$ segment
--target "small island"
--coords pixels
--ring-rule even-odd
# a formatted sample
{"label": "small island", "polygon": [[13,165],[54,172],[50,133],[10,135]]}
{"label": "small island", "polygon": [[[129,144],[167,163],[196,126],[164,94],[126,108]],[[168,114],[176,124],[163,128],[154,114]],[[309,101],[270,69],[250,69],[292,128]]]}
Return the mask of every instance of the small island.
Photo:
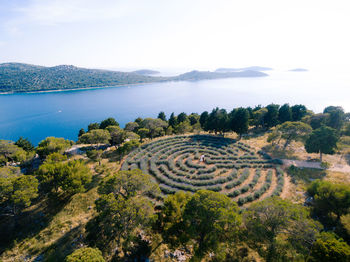
{"label": "small island", "polygon": [[249,66],[251,67],[237,68],[219,68],[215,70],[215,72],[222,73],[236,72],[249,71],[270,71],[274,69],[269,67],[253,66]]}
{"label": "small island", "polygon": [[293,72],[305,72],[310,71],[308,69],[300,68],[294,68],[296,69],[291,69],[288,71]]}
{"label": "small island", "polygon": [[133,71],[130,73],[135,73],[141,75],[153,75],[160,74],[160,72],[155,70],[143,69],[139,70]]}

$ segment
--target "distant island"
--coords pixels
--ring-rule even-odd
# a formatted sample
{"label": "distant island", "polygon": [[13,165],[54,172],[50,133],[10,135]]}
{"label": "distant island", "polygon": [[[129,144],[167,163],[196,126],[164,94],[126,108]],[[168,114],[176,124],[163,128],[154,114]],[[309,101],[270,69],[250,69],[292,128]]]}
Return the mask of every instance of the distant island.
{"label": "distant island", "polygon": [[288,71],[295,72],[306,72],[309,70],[302,68],[294,68],[296,69],[291,69]]}
{"label": "distant island", "polygon": [[185,81],[240,77],[262,77],[268,74],[256,70],[244,70],[227,72],[193,71],[176,76],[170,77],[150,76],[150,74],[154,74],[158,71],[148,70],[145,69],[132,72],[125,72],[95,69],[91,69],[81,68],[70,65],[62,65],[51,67],[42,66],[19,63],[4,63],[0,65],[0,93],[32,92],[80,89],[115,86],[135,84],[159,82],[172,81]]}
{"label": "distant island", "polygon": [[155,70],[143,69],[139,70],[133,71],[130,73],[135,73],[141,75],[153,75],[160,74],[160,72]]}
{"label": "distant island", "polygon": [[173,77],[173,80],[193,80],[214,79],[222,78],[243,77],[260,77],[267,76],[267,74],[262,72],[250,70],[245,70],[247,71],[235,72],[227,72],[223,73],[206,71],[193,71],[179,75],[180,76]]}
{"label": "distant island", "polygon": [[219,68],[215,70],[215,72],[222,73],[236,72],[247,71],[268,71],[273,70],[273,68],[257,66],[249,66],[251,67],[237,68]]}

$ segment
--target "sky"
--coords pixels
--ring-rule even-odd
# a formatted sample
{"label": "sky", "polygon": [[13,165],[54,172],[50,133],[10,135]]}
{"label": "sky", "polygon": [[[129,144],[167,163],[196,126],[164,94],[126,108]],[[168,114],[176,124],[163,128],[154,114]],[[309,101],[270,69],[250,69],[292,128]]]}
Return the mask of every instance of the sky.
{"label": "sky", "polygon": [[312,69],[327,68],[350,68],[350,2],[346,0],[178,0],[15,0],[0,0],[0,62],[20,62],[50,66],[65,64],[94,68],[186,68],[211,70],[220,67],[240,67],[256,65],[277,68],[291,68],[300,67]]}

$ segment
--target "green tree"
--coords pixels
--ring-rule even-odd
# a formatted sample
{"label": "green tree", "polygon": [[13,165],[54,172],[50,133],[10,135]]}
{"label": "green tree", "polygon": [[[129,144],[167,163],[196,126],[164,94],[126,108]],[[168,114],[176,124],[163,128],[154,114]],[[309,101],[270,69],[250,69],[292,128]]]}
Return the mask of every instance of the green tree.
{"label": "green tree", "polygon": [[268,104],[270,105],[266,106],[267,111],[265,115],[264,116],[264,124],[266,128],[270,128],[276,126],[278,123],[278,119],[279,105],[273,104]]}
{"label": "green tree", "polygon": [[284,149],[289,145],[292,141],[303,140],[312,132],[312,128],[307,124],[302,122],[292,122],[288,121],[276,127],[276,131],[280,134],[281,138],[285,140]]}
{"label": "green tree", "polygon": [[[6,176],[0,175],[0,205],[3,205],[7,207],[7,210],[10,210],[13,215],[17,214],[24,208],[30,206],[31,200],[37,197],[38,187],[38,180],[34,176],[30,175],[22,175],[24,174],[17,175],[9,174],[5,175]],[[6,208],[2,209],[5,210]]]}
{"label": "green tree", "polygon": [[166,116],[164,112],[162,110],[158,115],[158,117],[156,117],[164,121],[168,121],[166,120]]}
{"label": "green tree", "polygon": [[346,123],[343,130],[343,135],[348,136],[350,136],[350,123]]}
{"label": "green tree", "polygon": [[291,107],[292,115],[292,121],[301,121],[301,120],[307,113],[307,108],[303,105],[299,104],[301,105],[294,105]]}
{"label": "green tree", "polygon": [[225,109],[219,109],[218,107],[214,109],[213,109],[209,116],[207,124],[207,129],[210,131],[214,131],[216,135],[217,133],[218,132],[224,133],[228,130],[229,130],[229,121],[228,115]]}
{"label": "green tree", "polygon": [[85,190],[85,185],[91,182],[92,177],[90,169],[82,162],[78,160],[75,160],[67,162],[58,162],[46,161],[38,168],[37,175],[44,189],[49,192],[53,191],[56,194],[60,192],[66,195],[71,195],[75,193],[82,192]]}
{"label": "green tree", "polygon": [[111,145],[115,145],[113,146],[119,145],[123,143],[127,137],[127,132],[123,130],[119,129],[119,130],[111,132],[110,137],[111,135],[110,141]]}
{"label": "green tree", "polygon": [[111,118],[108,118],[102,121],[99,126],[100,129],[104,129],[109,126],[119,126],[119,124],[114,118],[110,117]]}
{"label": "green tree", "polygon": [[[96,202],[96,207],[98,214],[94,222],[88,225],[89,238],[102,248],[110,247],[114,249],[122,244],[124,251],[128,249],[130,241],[136,237],[137,233],[136,228],[145,232],[150,230],[152,224],[156,218],[154,209],[152,204],[146,196],[157,195],[161,192],[158,186],[149,175],[144,174],[139,170],[132,170],[130,171],[121,171],[104,179],[98,189],[101,196]],[[123,243],[120,242],[123,238]]]}
{"label": "green tree", "polygon": [[346,184],[338,184],[332,183],[328,181],[315,180],[310,185],[307,190],[308,194],[314,198],[314,202],[313,207],[317,214],[330,216],[330,212],[336,214],[338,223],[341,216],[349,212],[350,204],[350,186]]}
{"label": "green tree", "polygon": [[84,134],[86,133],[84,129],[85,128],[81,128],[79,131],[78,136],[78,138]]}
{"label": "green tree", "polygon": [[131,140],[139,140],[140,138],[140,136],[136,133],[130,131],[126,131],[126,139]]}
{"label": "green tree", "polygon": [[0,140],[0,166],[1,164],[5,164],[8,162],[21,162],[25,160],[27,155],[25,151],[20,147],[16,145],[11,141],[4,140]]}
{"label": "green tree", "polygon": [[324,231],[316,241],[313,246],[310,259],[307,261],[318,262],[345,262],[350,261],[350,246],[345,242],[341,239],[338,239],[332,234]]}
{"label": "green tree", "polygon": [[138,134],[140,137],[140,141],[142,144],[143,139],[147,137],[150,131],[148,130],[150,129],[144,128],[140,128],[137,133],[138,133]]}
{"label": "green tree", "polygon": [[279,132],[276,130],[275,130],[269,134],[267,138],[267,142],[273,144],[271,145],[275,145],[276,144],[276,140],[278,140],[277,143],[278,144],[281,138],[281,136],[280,132]]}
{"label": "green tree", "polygon": [[47,138],[41,141],[38,146],[36,150],[40,157],[44,158],[50,154],[55,152],[62,153],[67,149],[73,145],[73,142],[69,140],[66,140],[63,138],[47,137]]}
{"label": "green tree", "polygon": [[178,124],[187,120],[188,118],[187,114],[183,112],[181,113],[177,116]]}
{"label": "green tree", "polygon": [[16,145],[26,151],[33,151],[34,149],[34,147],[32,143],[26,138],[21,137],[15,142],[15,146]]}
{"label": "green tree", "polygon": [[308,210],[304,207],[290,202],[277,197],[271,197],[259,202],[253,203],[244,214],[244,223],[246,227],[246,231],[250,244],[258,249],[267,262],[276,261],[279,256],[278,243],[278,238],[282,236],[291,243],[293,247],[305,256],[308,254],[310,249],[318,234],[320,228],[319,224],[310,218]]}
{"label": "green tree", "polygon": [[44,163],[53,162],[62,162],[67,160],[67,156],[56,152],[57,153],[53,153],[47,156],[44,162]]}
{"label": "green tree", "polygon": [[329,116],[328,114],[315,114],[310,117],[310,126],[314,129],[320,128],[322,125],[326,125],[327,121],[327,120]]}
{"label": "green tree", "polygon": [[189,122],[190,120],[190,125],[192,126],[200,122],[199,121],[200,116],[196,113],[192,113],[188,116]]}
{"label": "green tree", "polygon": [[176,133],[179,134],[184,134],[190,132],[192,129],[189,121],[187,118],[187,120],[180,122],[179,123],[176,127]]}
{"label": "green tree", "polygon": [[12,192],[13,192],[13,178],[11,177],[0,176],[0,204],[2,204],[7,201],[10,197]]}
{"label": "green tree", "polygon": [[181,238],[185,233],[183,223],[183,216],[186,205],[192,196],[190,193],[182,191],[178,191],[172,195],[168,195],[165,199],[160,213],[158,213],[158,225],[160,226],[160,230],[162,234],[165,241],[173,246],[177,246],[181,242]]}
{"label": "green tree", "polygon": [[319,153],[320,155],[320,160],[322,163],[322,155],[323,153],[328,154],[333,154],[338,142],[339,138],[335,130],[329,127],[325,126],[321,126],[321,127],[313,131],[305,143],[305,148],[308,153]]}
{"label": "green tree", "polygon": [[34,176],[28,175],[21,175],[14,180],[12,187],[13,187],[13,191],[11,193],[10,199],[10,203],[12,203],[13,207],[13,211],[16,215],[19,209],[30,206],[31,202],[31,200],[37,197],[38,196],[37,191],[38,193],[38,181]]}
{"label": "green tree", "polygon": [[121,157],[122,157],[128,154],[133,150],[140,146],[140,142],[136,140],[131,140],[129,141],[124,143],[120,146],[118,147],[117,151],[120,156]]}
{"label": "green tree", "polygon": [[283,105],[279,108],[278,119],[280,123],[283,123],[287,121],[291,121],[292,119],[292,111],[289,105],[290,104],[285,104]]}
{"label": "green tree", "polygon": [[84,134],[78,139],[78,143],[83,144],[100,144],[100,143],[104,144],[108,143],[111,138],[111,137],[110,133],[106,130],[100,129],[95,129],[97,130],[92,130]]}
{"label": "green tree", "polygon": [[100,124],[98,123],[92,123],[88,125],[88,132],[92,131],[93,130],[99,129],[100,128]]}
{"label": "green tree", "polygon": [[252,124],[254,124],[256,128],[260,127],[264,127],[265,125],[265,121],[264,123],[265,117],[266,113],[267,115],[268,110],[265,108],[259,108],[261,109],[254,110],[253,113],[253,117]]}
{"label": "green tree", "polygon": [[152,140],[155,137],[161,136],[165,134],[165,129],[167,128],[168,124],[168,123],[160,119],[146,118],[140,123],[140,127],[143,128],[150,129],[149,136]]}
{"label": "green tree", "polygon": [[113,193],[114,197],[118,195],[124,198],[124,199],[128,199],[137,195],[150,196],[155,196],[159,194],[160,190],[157,184],[153,182],[152,177],[146,174],[143,174],[141,170],[137,169],[135,169],[128,171],[121,171],[104,179],[97,190],[101,194],[108,194]]}
{"label": "green tree", "polygon": [[187,235],[187,240],[195,240],[196,244],[194,248],[195,253],[193,259],[196,261],[200,261],[204,255],[211,251],[215,251],[221,242],[232,241],[237,233],[241,219],[238,213],[239,210],[237,204],[225,195],[216,192],[205,190],[198,190],[187,203],[185,207],[183,218],[184,231]]}
{"label": "green tree", "polygon": [[330,107],[325,108],[323,112],[324,114],[328,114],[329,115],[326,122],[326,125],[337,130],[340,130],[342,127],[344,123],[345,119],[345,115],[344,111],[342,107],[328,106]]}
{"label": "green tree", "polygon": [[208,131],[207,127],[208,125],[209,113],[206,111],[204,111],[200,116],[199,121],[201,126],[203,130]]}
{"label": "green tree", "polygon": [[65,258],[65,262],[105,262],[104,257],[103,259],[102,253],[99,249],[95,248],[88,247],[84,247],[76,250]]}
{"label": "green tree", "polygon": [[174,114],[174,112],[170,115],[169,122],[168,120],[169,125],[173,127],[174,129],[177,124],[178,123],[177,118]]}
{"label": "green tree", "polygon": [[139,124],[135,122],[130,122],[126,124],[124,130],[126,131],[137,132],[138,128],[139,128]]}
{"label": "green tree", "polygon": [[249,125],[249,113],[247,109],[240,107],[241,108],[234,109],[230,114],[230,126],[232,130],[238,134],[241,139],[242,134],[247,133]]}
{"label": "green tree", "polygon": [[101,165],[101,161],[103,152],[103,150],[89,150],[85,152],[87,153],[86,154],[88,158],[94,161],[98,161],[99,163],[99,165]]}
{"label": "green tree", "polygon": [[114,132],[120,132],[122,129],[118,126],[108,126],[107,125],[106,130],[111,134]]}

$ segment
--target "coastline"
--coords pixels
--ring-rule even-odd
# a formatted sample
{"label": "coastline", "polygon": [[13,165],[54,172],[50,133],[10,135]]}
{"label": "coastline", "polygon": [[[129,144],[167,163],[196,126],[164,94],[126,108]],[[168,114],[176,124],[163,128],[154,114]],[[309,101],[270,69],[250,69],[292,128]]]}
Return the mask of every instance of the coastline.
{"label": "coastline", "polygon": [[89,90],[102,89],[113,88],[130,86],[139,85],[152,84],[157,83],[168,82],[172,82],[170,81],[157,81],[153,82],[144,82],[140,83],[124,84],[109,86],[103,86],[80,88],[59,89],[45,90],[32,91],[14,92],[0,92],[0,95],[8,95],[23,94],[27,94],[46,93],[65,92],[74,91],[82,91]]}
{"label": "coastline", "polygon": [[268,74],[264,73],[266,75],[256,76],[227,76],[215,78],[191,79],[177,79],[174,77],[170,77],[167,79],[159,79],[159,81],[140,82],[138,83],[123,84],[106,86],[97,86],[89,87],[77,88],[57,89],[43,90],[21,91],[4,92],[0,92],[0,95],[5,95],[24,94],[45,93],[63,92],[76,91],[92,90],[97,89],[101,89],[112,88],[130,86],[141,85],[159,83],[171,82],[188,81],[193,81],[214,80],[220,79],[235,78],[260,78],[269,76]]}

